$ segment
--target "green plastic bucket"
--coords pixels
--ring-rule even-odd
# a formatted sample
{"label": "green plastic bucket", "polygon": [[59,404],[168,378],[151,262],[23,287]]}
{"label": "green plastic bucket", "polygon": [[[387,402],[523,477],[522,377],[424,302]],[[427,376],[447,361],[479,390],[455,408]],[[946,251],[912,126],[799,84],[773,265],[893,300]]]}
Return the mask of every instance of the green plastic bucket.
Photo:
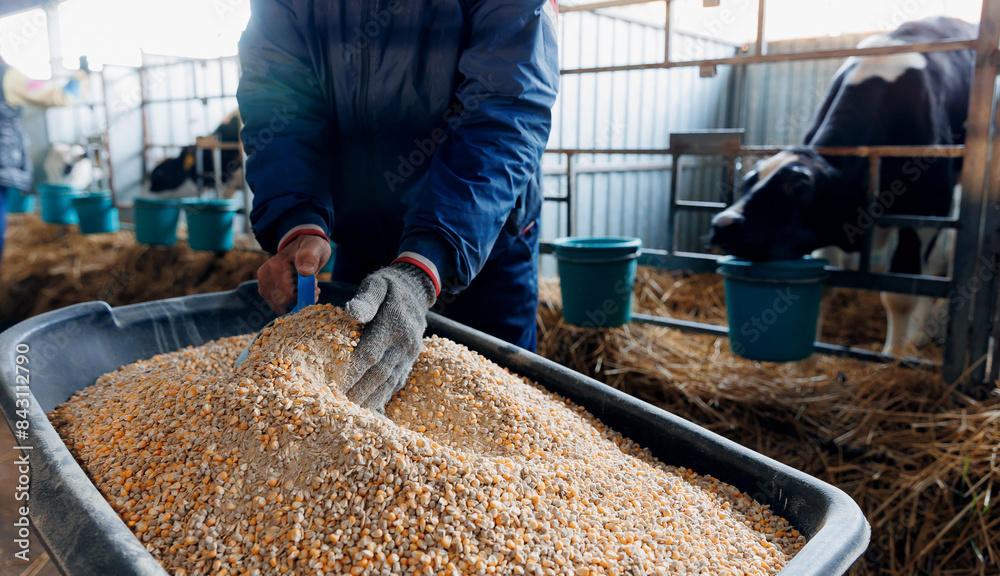
{"label": "green plastic bucket", "polygon": [[186,214],[188,230],[188,243],[193,250],[217,252],[231,250],[233,246],[233,226],[234,216],[239,207],[235,203],[225,200],[193,200],[184,202],[183,206]]}
{"label": "green plastic bucket", "polygon": [[641,244],[641,239],[626,237],[569,237],[553,240],[553,252],[557,259],[563,304],[563,316],[566,322],[582,327],[607,328],[620,326],[631,321],[631,302]]}
{"label": "green plastic bucket", "polygon": [[176,243],[177,235],[177,227],[180,214],[180,202],[175,199],[136,198],[134,204],[135,233],[137,242],[144,244],[156,246],[171,246]]}
{"label": "green plastic bucket", "polygon": [[72,205],[72,199],[81,194],[81,190],[74,186],[55,184],[40,184],[38,188],[41,207],[41,217],[44,222],[56,224],[78,224],[77,214]]}
{"label": "green plastic bucket", "polygon": [[119,229],[118,213],[117,209],[113,207],[111,194],[107,191],[86,193],[73,199],[72,204],[78,215],[80,233],[89,234],[115,232]]}
{"label": "green plastic bucket", "polygon": [[719,260],[718,273],[725,277],[725,292],[731,351],[740,356],[755,361],[784,362],[802,360],[812,355],[822,292],[822,281],[828,276],[824,268],[828,264],[827,260],[806,257],[796,260],[765,262],[753,262],[733,257],[724,257]]}
{"label": "green plastic bucket", "polygon": [[5,191],[5,205],[7,213],[30,213],[35,211],[35,195],[24,192],[16,188],[8,187]]}

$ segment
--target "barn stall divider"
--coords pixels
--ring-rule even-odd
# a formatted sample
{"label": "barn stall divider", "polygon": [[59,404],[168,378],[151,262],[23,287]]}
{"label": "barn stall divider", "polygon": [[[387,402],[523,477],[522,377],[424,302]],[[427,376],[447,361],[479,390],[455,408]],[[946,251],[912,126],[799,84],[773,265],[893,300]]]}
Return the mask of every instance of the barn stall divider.
{"label": "barn stall divider", "polygon": [[[105,65],[95,76],[91,98],[75,106],[47,110],[44,114],[47,142],[90,142],[89,151],[105,169],[105,185],[114,192],[116,205],[128,207],[143,191],[149,175],[159,159],[176,154],[187,146],[195,146],[200,150],[210,150],[214,165],[220,165],[222,150],[238,150],[242,161],[241,143],[219,142],[211,135],[222,120],[237,108],[235,95],[239,77],[239,68],[236,56],[204,59],[143,54],[143,64],[138,67]],[[221,174],[216,171],[215,178],[199,178],[198,193],[215,197],[222,187]],[[243,230],[249,230],[248,217],[250,196],[245,185],[242,189],[244,220]],[[197,154],[196,174],[212,172],[203,165],[202,154]]]}
{"label": "barn stall divider", "polygon": [[[893,157],[964,158],[958,218],[896,215],[880,215],[865,227],[859,270],[831,269],[828,285],[949,299],[941,373],[948,382],[962,381],[962,390],[971,395],[983,394],[1000,373],[1000,323],[996,322],[998,253],[1000,248],[1000,146],[991,146],[1000,136],[1000,119],[992,113],[1000,106],[995,87],[1000,61],[1000,3],[983,2],[979,37],[920,44],[771,53],[763,39],[766,0],[759,1],[756,42],[733,49],[732,55],[683,60],[672,58],[677,49],[670,46],[671,0],[666,0],[666,18],[662,27],[662,60],[637,64],[562,66],[563,79],[644,71],[690,69],[710,83],[726,76],[733,83],[745,81],[744,67],[757,64],[803,62],[860,56],[972,49],[976,54],[965,146],[878,146],[817,149],[822,154],[868,157],[870,172],[868,214],[878,214],[879,160]],[[641,229],[640,220],[662,216],[666,234],[644,248],[639,263],[673,271],[714,272],[718,256],[692,248],[690,234],[680,234],[692,216],[704,223],[734,200],[740,169],[748,157],[770,155],[784,148],[772,145],[744,145],[742,130],[688,130],[672,133],[667,146],[639,147],[594,145],[585,147],[555,146],[546,151],[558,164],[549,163],[546,208],[549,224],[557,226],[557,236],[577,234],[580,227],[594,229],[594,212],[589,213],[590,222],[581,222],[579,180],[595,168],[579,159],[621,159],[604,165],[606,172],[623,173],[657,170],[668,176],[659,194],[664,210],[637,210],[634,217]],[[952,274],[948,277],[871,272],[872,233],[875,225],[957,230]],[[686,199],[680,182],[690,159],[698,159],[698,166],[714,168],[714,198]],[[918,358],[896,358],[864,349],[816,343],[816,352],[882,362],[903,361],[922,368],[934,363]],[[715,335],[727,335],[727,327],[638,314],[632,320]],[[611,0],[561,8],[564,17],[577,11],[600,15],[603,10],[651,3],[647,0]],[[737,125],[739,114],[729,114],[724,122],[713,122],[713,127]],[[735,102],[738,85],[730,87],[729,100]],[[551,244],[545,242],[541,252],[551,254]],[[550,217],[554,208],[560,212],[558,219]],[[557,177],[556,193],[550,193]]]}

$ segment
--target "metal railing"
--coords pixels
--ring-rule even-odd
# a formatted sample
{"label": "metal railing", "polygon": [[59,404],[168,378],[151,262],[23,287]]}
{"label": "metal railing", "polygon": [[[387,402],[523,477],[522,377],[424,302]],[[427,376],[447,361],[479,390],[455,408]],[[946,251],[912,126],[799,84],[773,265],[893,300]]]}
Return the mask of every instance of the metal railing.
{"label": "metal railing", "polygon": [[[973,49],[976,53],[965,146],[898,146],[819,148],[820,154],[861,156],[869,159],[869,201],[875,203],[879,189],[881,158],[922,156],[927,157],[963,158],[962,189],[958,218],[885,215],[873,220],[876,225],[956,229],[955,253],[950,278],[903,274],[878,274],[871,272],[871,246],[874,226],[865,226],[859,271],[831,270],[830,285],[945,298],[949,300],[945,345],[940,371],[947,381],[962,381],[964,390],[971,393],[987,389],[982,383],[995,381],[1000,372],[1000,322],[995,322],[999,287],[996,276],[1000,254],[1000,169],[989,170],[990,165],[1000,168],[1000,105],[994,92],[1000,61],[1000,2],[983,2],[978,38],[893,46],[767,54],[763,36],[766,0],[759,0],[757,33],[753,55],[683,61],[670,60],[670,0],[665,0],[667,42],[663,62],[564,69],[562,75],[687,67],[700,67],[703,76],[712,76],[719,65],[740,65],[828,58]],[[681,155],[722,155],[734,162],[739,156],[769,154],[782,149],[775,147],[745,146],[724,138],[674,142],[666,149],[588,149],[556,148],[546,152],[566,156],[567,195],[546,200],[567,204],[569,233],[575,221],[575,158],[584,154],[623,155],[665,155],[672,158],[671,167],[678,167]],[[701,272],[714,271],[717,257],[709,254],[676,252],[672,247],[679,211],[719,211],[726,203],[678,201],[679,170],[671,169],[669,220],[671,232],[666,250],[646,250],[640,262],[668,269]],[[611,0],[607,2],[560,8],[563,13],[650,3],[646,0]],[[868,351],[819,346],[818,351],[884,361],[893,359]],[[719,333],[719,326],[681,326],[688,323],[640,317],[643,321],[662,324],[671,323],[674,327]],[[990,264],[990,273],[982,280],[980,268]],[[992,194],[989,210],[985,205]],[[910,358],[911,363],[926,364]]]}

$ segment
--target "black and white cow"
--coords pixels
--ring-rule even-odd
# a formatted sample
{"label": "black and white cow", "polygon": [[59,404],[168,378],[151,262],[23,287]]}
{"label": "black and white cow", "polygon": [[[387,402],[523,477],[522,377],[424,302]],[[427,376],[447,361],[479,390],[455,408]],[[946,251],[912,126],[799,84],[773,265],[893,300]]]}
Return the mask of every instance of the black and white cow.
{"label": "black and white cow", "polygon": [[[160,162],[151,173],[149,190],[153,195],[170,196],[192,196],[198,194],[197,177],[197,155],[200,151],[194,146],[185,146],[177,157],[168,158]],[[223,185],[222,195],[228,197],[243,185],[243,172],[239,150],[221,150],[221,181]],[[214,133],[219,141],[225,143],[234,143],[239,141],[239,134],[241,120],[237,110],[225,118]],[[206,184],[210,185],[214,184],[215,172],[212,150],[200,150],[202,157],[202,176]]]}
{"label": "black and white cow", "polygon": [[55,143],[50,146],[43,163],[43,167],[47,183],[71,185],[81,189],[87,188],[96,180],[100,178],[100,170],[95,168],[84,147],[77,144]]}
{"label": "black and white cow", "polygon": [[[962,160],[942,158],[883,158],[877,205],[868,209],[869,164],[866,158],[818,155],[814,147],[900,145],[947,145],[964,144],[975,53],[966,51],[852,57],[838,70],[803,144],[759,162],[743,181],[743,197],[713,219],[711,242],[730,254],[753,260],[793,259],[817,251],[838,267],[855,267],[865,230],[872,226],[872,217],[887,214],[947,216],[953,213]],[[947,275],[955,231],[874,227],[872,268],[898,273]],[[902,354],[910,343],[920,345],[927,335],[923,325],[933,303],[930,299],[883,292],[882,299],[890,321],[884,353]],[[903,24],[893,32],[866,38],[858,47],[887,46],[976,37],[977,26],[957,19],[938,17]]]}

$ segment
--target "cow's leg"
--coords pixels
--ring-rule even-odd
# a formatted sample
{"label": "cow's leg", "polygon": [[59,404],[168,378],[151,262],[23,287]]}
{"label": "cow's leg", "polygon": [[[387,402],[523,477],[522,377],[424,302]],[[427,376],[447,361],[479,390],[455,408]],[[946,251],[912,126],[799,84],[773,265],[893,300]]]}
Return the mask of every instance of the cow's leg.
{"label": "cow's leg", "polygon": [[[922,347],[942,337],[947,311],[939,309],[941,305],[947,306],[947,300],[927,297],[919,297],[919,302],[911,319],[911,324],[906,340],[918,348]],[[956,232],[953,228],[939,231],[936,236],[934,230],[923,230],[919,233],[923,249],[921,262],[923,274],[937,276],[947,276],[950,272]]]}
{"label": "cow's leg", "polygon": [[887,338],[883,350],[883,354],[902,356],[906,348],[907,338],[912,317],[918,302],[918,297],[910,295],[883,292],[881,296],[883,304],[887,312],[888,322]]}
{"label": "cow's leg", "polygon": [[[873,270],[915,274],[919,274],[921,270],[921,242],[919,237],[912,229],[886,228],[876,228],[873,240]],[[911,295],[882,292],[881,299],[887,315],[887,333],[883,353],[898,356],[903,355],[906,349],[912,317],[918,306],[918,298]]]}
{"label": "cow's leg", "polygon": [[[884,354],[902,355],[913,347],[922,347],[936,337],[934,326],[929,322],[934,306],[933,298],[901,294],[882,293],[882,299],[888,315],[888,330]],[[948,273],[954,242],[954,230],[946,230],[939,233],[933,229],[908,230],[901,233],[890,269],[894,272],[914,274],[943,275]]]}
{"label": "cow's leg", "polygon": [[[815,341],[821,341],[823,325],[833,299],[837,292],[837,287],[825,286],[822,289],[822,293],[816,330]],[[843,250],[832,246],[817,250],[812,253],[812,257],[827,259],[832,267],[841,268],[845,267],[846,261],[846,255]]]}

